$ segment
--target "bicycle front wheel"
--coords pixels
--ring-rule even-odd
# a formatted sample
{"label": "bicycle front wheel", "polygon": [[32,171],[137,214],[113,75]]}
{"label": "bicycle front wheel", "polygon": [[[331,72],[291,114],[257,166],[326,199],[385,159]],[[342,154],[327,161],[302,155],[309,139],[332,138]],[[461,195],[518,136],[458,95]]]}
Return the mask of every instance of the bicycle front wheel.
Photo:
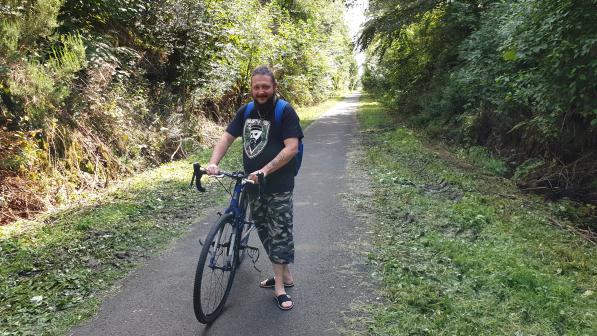
{"label": "bicycle front wheel", "polygon": [[225,214],[217,221],[208,234],[201,251],[197,267],[194,285],[193,301],[195,314],[198,321],[205,324],[213,322],[222,311],[224,305],[230,291],[236,271],[238,255],[238,249],[235,245],[237,241],[234,225],[234,218],[232,214]]}

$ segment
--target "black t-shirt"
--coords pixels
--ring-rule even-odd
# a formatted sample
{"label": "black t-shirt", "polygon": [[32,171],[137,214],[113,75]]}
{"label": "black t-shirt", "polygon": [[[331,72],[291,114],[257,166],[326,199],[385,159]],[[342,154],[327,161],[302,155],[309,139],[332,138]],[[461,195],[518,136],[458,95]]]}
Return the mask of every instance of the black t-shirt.
{"label": "black t-shirt", "polygon": [[[230,134],[234,137],[243,136],[243,160],[245,173],[251,173],[262,168],[278,155],[284,147],[283,140],[290,138],[302,139],[303,135],[298,116],[294,109],[288,104],[283,111],[280,126],[275,121],[274,105],[270,103],[260,107],[256,102],[254,107],[247,119],[243,120],[247,104],[240,108],[226,130]],[[264,193],[275,193],[292,191],[294,187],[295,163],[295,157],[284,166],[266,177],[266,187]]]}

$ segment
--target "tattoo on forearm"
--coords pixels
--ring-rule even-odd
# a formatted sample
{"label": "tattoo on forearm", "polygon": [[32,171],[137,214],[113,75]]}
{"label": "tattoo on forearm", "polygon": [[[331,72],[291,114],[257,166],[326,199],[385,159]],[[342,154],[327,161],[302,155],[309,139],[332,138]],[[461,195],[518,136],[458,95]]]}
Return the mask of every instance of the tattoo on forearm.
{"label": "tattoo on forearm", "polygon": [[280,168],[284,165],[289,162],[292,157],[285,152],[285,150],[282,150],[275,158],[266,165],[266,167],[270,172],[270,173],[275,171]]}

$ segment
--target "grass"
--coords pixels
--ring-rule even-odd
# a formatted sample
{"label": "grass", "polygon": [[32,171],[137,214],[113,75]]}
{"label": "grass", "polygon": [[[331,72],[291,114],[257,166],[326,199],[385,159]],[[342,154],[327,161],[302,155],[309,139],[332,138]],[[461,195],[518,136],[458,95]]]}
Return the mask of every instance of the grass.
{"label": "grass", "polygon": [[[202,151],[189,159],[164,165],[133,177],[111,188],[56,213],[48,214],[31,221],[21,221],[0,228],[0,335],[63,335],[74,325],[92,316],[98,308],[104,291],[112,289],[114,283],[155,253],[168,247],[211,209],[224,201],[226,195],[218,186],[208,187],[206,195],[189,190],[188,184],[192,173],[191,162],[207,162],[211,151]],[[298,109],[304,128],[341,98],[336,98],[317,106]],[[240,142],[235,142],[221,164],[223,169],[238,169],[242,166]]]}
{"label": "grass", "polygon": [[361,165],[372,167],[369,174],[374,192],[370,198],[359,203],[368,205],[362,210],[372,214],[376,239],[374,252],[370,254],[370,261],[378,266],[383,278],[384,304],[365,307],[374,318],[368,325],[368,332],[374,335],[594,335],[597,330],[597,299],[594,292],[597,287],[597,251],[593,243],[551,224],[571,225],[566,218],[558,217],[557,204],[549,204],[537,196],[520,194],[511,181],[487,172],[503,173],[491,161],[489,167],[481,160],[482,155],[473,155],[473,162],[465,161],[462,155],[450,153],[437,144],[428,143],[420,134],[404,126],[372,99],[363,99],[358,115],[366,154]]}
{"label": "grass", "polygon": [[480,167],[488,172],[497,176],[506,176],[509,172],[509,170],[504,161],[503,161],[492,156],[484,147],[478,146],[471,146],[465,150],[461,150],[463,156],[470,162],[476,166]]}
{"label": "grass", "polygon": [[[207,195],[191,192],[188,187],[191,169],[188,161],[181,161],[162,166],[129,179],[119,187],[103,193],[101,198],[29,223],[17,223],[9,227],[3,227],[0,245],[2,252],[0,259],[0,335],[53,335],[65,333],[71,325],[92,315],[98,307],[100,291],[110,288],[112,284],[149,256],[166,247],[175,238],[185,233],[187,228],[205,214],[205,210],[223,200],[217,188],[210,188]],[[203,153],[195,159],[205,161],[207,153]],[[228,161],[228,166],[237,165]]]}

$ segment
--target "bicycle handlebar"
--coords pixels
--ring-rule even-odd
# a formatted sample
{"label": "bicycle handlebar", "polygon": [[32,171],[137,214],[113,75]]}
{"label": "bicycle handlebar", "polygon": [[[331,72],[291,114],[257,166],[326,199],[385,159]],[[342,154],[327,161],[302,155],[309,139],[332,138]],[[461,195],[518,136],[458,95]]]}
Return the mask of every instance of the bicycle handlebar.
{"label": "bicycle handlebar", "polygon": [[[193,165],[193,176],[191,180],[190,187],[192,188],[194,182],[197,190],[201,192],[205,192],[206,190],[201,183],[201,177],[205,174],[207,174],[207,170],[201,167],[199,163],[195,162]],[[255,182],[246,178],[251,174],[246,174],[243,172],[230,172],[220,171],[220,174],[212,176],[217,177],[229,177],[235,179],[240,179],[244,182],[254,184]],[[264,183],[264,176],[261,172],[261,174],[257,174],[258,178],[260,184]]]}

